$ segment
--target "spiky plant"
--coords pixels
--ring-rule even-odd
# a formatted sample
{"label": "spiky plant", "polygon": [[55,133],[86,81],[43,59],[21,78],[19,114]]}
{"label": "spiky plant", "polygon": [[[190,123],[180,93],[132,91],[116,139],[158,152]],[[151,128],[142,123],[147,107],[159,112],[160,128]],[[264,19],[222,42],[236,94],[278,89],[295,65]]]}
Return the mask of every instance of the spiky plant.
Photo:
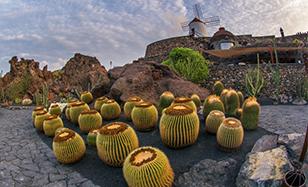
{"label": "spiky plant", "polygon": [[71,129],[64,127],[60,127],[58,128],[57,128],[55,132],[55,136],[58,136],[56,135],[66,130],[71,130]]}
{"label": "spiky plant", "polygon": [[244,96],[242,92],[241,91],[237,91],[237,93],[239,98],[240,104],[240,108],[243,104],[244,100]]}
{"label": "spiky plant", "polygon": [[130,121],[131,121],[131,113],[135,105],[143,101],[142,100],[142,99],[136,96],[135,96],[128,98],[129,99],[125,102],[124,107],[124,113],[126,118]]}
{"label": "spiky plant", "polygon": [[237,109],[236,113],[236,117],[237,119],[241,119],[242,114],[243,112],[242,108],[238,108],[240,109]]}
{"label": "spiky plant", "polygon": [[123,174],[128,186],[135,187],[172,187],[174,178],[174,173],[169,161],[166,155],[160,150],[153,147],[147,146],[145,147],[141,147],[136,149],[127,156],[123,165]]}
{"label": "spiky plant", "polygon": [[156,108],[152,103],[143,101],[143,102],[136,104],[131,113],[132,121],[136,129],[140,131],[146,131],[154,129],[157,123],[158,119],[158,112]]}
{"label": "spiky plant", "polygon": [[216,134],[219,127],[225,118],[225,117],[224,113],[218,110],[215,110],[211,111],[207,117],[205,122],[206,128],[205,128],[207,132],[214,134]]}
{"label": "spiky plant", "polygon": [[82,102],[74,102],[76,103],[72,103],[69,110],[69,116],[71,120],[71,122],[75,123],[76,124],[78,123],[78,119],[81,112],[85,110],[90,110],[89,106],[86,103]]}
{"label": "spiky plant", "polygon": [[206,119],[210,112],[214,110],[218,110],[222,112],[226,112],[225,111],[224,105],[219,96],[213,95],[208,96],[204,101],[203,106],[203,113],[204,119]]}
{"label": "spiky plant", "polygon": [[57,116],[61,115],[61,111],[62,113],[60,106],[57,104],[51,104],[51,106],[49,108],[49,113],[52,115],[57,115]]}
{"label": "spiky plant", "polygon": [[70,114],[69,110],[70,110],[72,104],[77,102],[80,101],[76,99],[72,99],[70,100],[69,100],[65,109],[65,115],[68,120],[70,120]]}
{"label": "spiky plant", "polygon": [[164,109],[170,106],[175,98],[172,92],[168,91],[163,92],[160,96],[159,103],[159,110],[160,112]]}
{"label": "spiky plant", "polygon": [[106,101],[102,106],[100,111],[101,115],[104,120],[106,119],[107,120],[112,120],[120,117],[121,111],[120,105],[115,101],[115,100],[111,99],[107,101]]}
{"label": "spiky plant", "polygon": [[244,131],[241,122],[235,118],[226,118],[219,127],[217,132],[216,137],[218,144],[218,145],[224,149],[230,150],[231,149],[235,149],[239,148],[242,144],[244,136]]}
{"label": "spiky plant", "polygon": [[99,132],[99,129],[94,129],[90,130],[87,136],[87,141],[88,145],[96,146],[96,142],[97,136]]}
{"label": "spiky plant", "polygon": [[62,120],[59,116],[55,115],[51,115],[46,119],[44,120],[43,125],[43,129],[46,136],[54,136],[55,134],[55,132],[58,128],[63,127],[64,127]]}
{"label": "spiky plant", "polygon": [[85,153],[86,149],[85,143],[84,142],[81,136],[75,132],[71,130],[67,129],[68,130],[64,130],[60,133],[59,133],[54,137],[52,147],[56,158],[60,163],[67,164],[74,163],[80,160],[81,160]]}
{"label": "spiky plant", "polygon": [[220,81],[215,81],[213,88],[213,91],[215,95],[220,96],[225,87],[224,86],[222,82]]}
{"label": "spiky plant", "polygon": [[34,124],[35,118],[37,113],[42,111],[46,111],[46,109],[42,106],[37,106],[37,108],[36,106],[32,112],[32,116],[33,126]]}
{"label": "spiky plant", "polygon": [[196,112],[197,110],[197,108],[195,104],[191,98],[185,97],[178,97],[176,98],[175,98],[172,104],[184,104],[190,107]]}
{"label": "spiky plant", "polygon": [[255,97],[248,97],[250,98],[246,99],[243,105],[241,119],[240,117],[244,129],[251,130],[253,130],[257,128],[258,126],[260,110],[261,110],[260,105]]}
{"label": "spiky plant", "polygon": [[78,120],[79,127],[82,132],[89,132],[90,130],[100,128],[102,125],[102,118],[100,114],[100,113],[95,110],[85,110],[80,113]]}
{"label": "spiky plant", "polygon": [[37,112],[36,117],[35,115],[34,125],[37,130],[42,131],[43,131],[43,124],[44,120],[48,118],[51,115],[45,110]]}
{"label": "spiky plant", "polygon": [[224,102],[225,109],[225,113],[227,117],[235,117],[236,115],[237,109],[241,108],[240,107],[240,100],[238,95],[236,91],[232,89],[228,89],[226,93],[222,98],[223,104]]}
{"label": "spiky plant", "polygon": [[197,94],[193,94],[192,93],[191,98],[193,101],[196,107],[199,108],[201,106],[201,102],[200,98]]}
{"label": "spiky plant", "polygon": [[160,135],[163,143],[168,146],[174,148],[179,148],[187,146],[195,143],[198,137],[199,133],[200,124],[199,119],[197,113],[193,111],[193,109],[188,106],[184,104],[175,104],[177,105],[172,105],[166,109],[160,120]]}
{"label": "spiky plant", "polygon": [[98,111],[99,112],[100,112],[101,106],[109,99],[107,97],[103,96],[98,98],[97,98],[94,104],[94,109]]}
{"label": "spiky plant", "polygon": [[107,164],[113,166],[117,167],[121,167],[125,159],[131,151],[139,147],[139,143],[138,138],[135,132],[128,124],[121,122],[113,122],[102,127],[99,131],[96,141],[96,145],[99,157]]}
{"label": "spiky plant", "polygon": [[86,91],[82,93],[81,92],[80,99],[80,100],[88,104],[92,102],[93,101],[93,97],[91,92],[87,91]]}

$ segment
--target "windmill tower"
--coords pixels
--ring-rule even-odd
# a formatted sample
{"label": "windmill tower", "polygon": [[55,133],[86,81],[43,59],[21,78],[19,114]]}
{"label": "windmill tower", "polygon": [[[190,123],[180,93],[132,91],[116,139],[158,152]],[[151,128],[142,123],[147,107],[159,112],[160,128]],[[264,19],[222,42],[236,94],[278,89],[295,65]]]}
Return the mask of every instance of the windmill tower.
{"label": "windmill tower", "polygon": [[204,18],[203,19],[203,14],[201,9],[200,4],[194,4],[193,8],[194,18],[190,21],[184,22],[181,24],[183,31],[187,32],[188,31],[189,31],[189,35],[193,36],[202,37],[208,36],[207,29],[205,28],[212,26],[216,26],[220,24],[220,20],[219,16],[215,16]]}

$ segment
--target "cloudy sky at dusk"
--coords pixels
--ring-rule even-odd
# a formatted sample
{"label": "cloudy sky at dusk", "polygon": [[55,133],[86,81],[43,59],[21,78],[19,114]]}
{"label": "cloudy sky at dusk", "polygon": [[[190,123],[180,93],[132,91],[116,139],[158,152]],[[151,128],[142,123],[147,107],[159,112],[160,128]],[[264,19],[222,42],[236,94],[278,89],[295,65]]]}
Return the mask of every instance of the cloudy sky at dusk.
{"label": "cloudy sky at dusk", "polygon": [[[159,0],[0,0],[0,69],[9,70],[8,60],[13,56],[28,58],[33,58],[43,65],[48,64],[49,68],[53,70],[62,67],[69,58],[76,52],[97,57],[104,66],[108,67],[111,59],[115,65],[122,65],[144,55],[146,45],[154,41],[169,37],[187,34],[181,30],[180,23],[192,17],[192,5],[197,2],[201,3],[205,17],[219,15],[221,20],[221,25],[235,34],[269,35],[274,34],[279,35],[279,27],[283,27],[286,35],[308,31],[308,0],[201,0],[168,0],[163,1]],[[209,30],[210,35],[219,28],[215,27]]]}

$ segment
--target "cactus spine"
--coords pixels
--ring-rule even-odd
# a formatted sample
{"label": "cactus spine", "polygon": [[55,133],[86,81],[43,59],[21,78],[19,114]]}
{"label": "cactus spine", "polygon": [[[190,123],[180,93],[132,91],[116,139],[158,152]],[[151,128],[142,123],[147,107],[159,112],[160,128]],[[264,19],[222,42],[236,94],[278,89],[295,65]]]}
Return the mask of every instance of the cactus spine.
{"label": "cactus spine", "polygon": [[94,109],[98,111],[99,113],[101,108],[101,106],[109,99],[107,97],[103,96],[104,97],[97,98],[94,104]]}
{"label": "cactus spine", "polygon": [[257,128],[258,126],[260,110],[260,105],[255,97],[248,97],[250,98],[246,99],[243,105],[241,119],[240,117],[244,129],[251,130],[253,130]]}
{"label": "cactus spine", "polygon": [[124,113],[126,118],[130,121],[131,121],[131,113],[135,105],[141,102],[142,100],[142,99],[136,96],[132,97],[131,97],[125,102],[124,107]]}
{"label": "cactus spine", "polygon": [[159,111],[162,112],[162,110],[170,106],[174,100],[175,98],[172,92],[168,91],[166,91],[162,93],[159,100]]}
{"label": "cactus spine", "polygon": [[213,95],[209,95],[211,96],[208,96],[205,100],[203,104],[203,113],[204,119],[206,119],[210,112],[214,110],[218,110],[222,112],[226,112],[225,111],[224,105],[219,96]]}
{"label": "cactus spine", "polygon": [[218,96],[220,96],[222,91],[223,91],[224,87],[223,83],[220,81],[215,81],[213,88],[214,94]]}
{"label": "cactus spine", "polygon": [[154,129],[157,123],[158,119],[158,112],[156,108],[152,103],[146,102],[142,102],[137,104],[136,104],[132,111],[131,115],[133,123],[136,129],[140,131],[146,131]]}
{"label": "cactus spine", "polygon": [[107,101],[102,105],[100,112],[101,112],[101,117],[102,115],[103,120],[112,120],[120,117],[121,111],[120,105],[115,101],[115,100],[111,99]]}
{"label": "cactus spine", "polygon": [[225,118],[225,117],[224,113],[218,110],[214,110],[210,112],[206,119],[205,123],[206,127],[206,131],[210,133],[216,134],[219,127]]}
{"label": "cactus spine", "polygon": [[43,128],[45,135],[50,136],[55,136],[55,133],[58,128],[63,127],[64,127],[62,120],[59,116],[55,115],[52,115],[48,117],[48,118],[44,120],[43,124]]}
{"label": "cactus spine", "polygon": [[89,132],[90,130],[100,128],[102,125],[102,118],[100,114],[95,110],[85,110],[80,113],[78,120],[79,127],[82,132]]}

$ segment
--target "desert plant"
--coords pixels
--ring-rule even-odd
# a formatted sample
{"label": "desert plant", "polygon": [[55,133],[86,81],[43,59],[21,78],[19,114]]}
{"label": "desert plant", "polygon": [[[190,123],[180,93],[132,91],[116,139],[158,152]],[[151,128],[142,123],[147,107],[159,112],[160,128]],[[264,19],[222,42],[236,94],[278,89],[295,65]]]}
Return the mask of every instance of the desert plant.
{"label": "desert plant", "polygon": [[201,106],[201,102],[200,98],[197,94],[193,94],[192,93],[191,98],[193,101],[196,107],[199,108]]}
{"label": "desert plant", "polygon": [[102,126],[102,118],[100,114],[100,113],[95,110],[85,110],[80,113],[78,120],[79,127],[82,132],[89,132],[91,130],[99,128]]}
{"label": "desert plant", "polygon": [[296,85],[296,93],[298,98],[300,99],[304,99],[308,101],[308,77],[304,76],[304,77],[300,79]]}
{"label": "desert plant", "polygon": [[160,96],[159,103],[159,107],[158,107],[160,112],[160,114],[162,110],[170,106],[175,98],[172,92],[168,91],[163,92]]}
{"label": "desert plant", "polygon": [[153,147],[148,146],[144,147],[141,147],[131,152],[127,157],[123,165],[123,174],[128,186],[139,187],[171,187],[173,184],[174,177],[174,173],[169,161],[166,155],[160,150]]}
{"label": "desert plant", "polygon": [[36,106],[32,112],[32,119],[34,125],[35,118],[37,113],[38,113],[42,111],[46,111],[46,109],[42,106],[38,106],[37,108]]}
{"label": "desert plant", "polygon": [[32,105],[32,100],[28,98],[26,98],[22,100],[21,104],[24,106],[28,106]]}
{"label": "desert plant", "polygon": [[219,96],[215,95],[211,95],[209,96],[204,100],[203,107],[203,113],[204,119],[206,119],[210,112],[214,110],[218,110],[224,112],[225,112],[225,110],[224,105]]}
{"label": "desert plant", "polygon": [[209,70],[208,69],[208,62],[202,55],[202,54],[189,48],[174,48],[169,54],[169,58],[161,64],[164,64],[168,66],[173,70],[182,76],[186,78],[186,79],[196,83],[199,83],[207,79]]}
{"label": "desert plant", "polygon": [[82,93],[81,92],[80,99],[80,100],[88,104],[92,102],[93,100],[93,96],[91,92],[87,91],[86,91]]}
{"label": "desert plant", "polygon": [[26,71],[22,76],[21,79],[19,79],[10,84],[4,91],[5,91],[5,97],[10,101],[14,101],[16,97],[17,98],[21,98],[25,95],[28,90],[29,86],[31,85],[32,79],[30,72]]}
{"label": "desert plant", "polygon": [[55,115],[51,115],[46,119],[44,120],[43,125],[43,129],[46,136],[54,136],[55,134],[55,130],[56,132],[57,128],[64,127],[64,125],[61,118],[59,116]]}
{"label": "desert plant", "polygon": [[124,114],[127,119],[127,120],[131,121],[131,113],[136,104],[140,103],[141,101],[142,103],[142,99],[136,96],[135,96],[128,98],[129,99],[125,102],[124,107]]}
{"label": "desert plant", "polygon": [[22,99],[20,98],[15,98],[14,103],[18,105],[22,103]]}
{"label": "desert plant", "polygon": [[59,133],[54,137],[52,145],[53,151],[56,158],[60,163],[67,164],[74,163],[80,160],[84,156],[86,149],[85,143],[84,142],[81,136],[75,132],[71,130],[67,129],[68,130],[64,130],[60,133]]}
{"label": "desert plant", "polygon": [[101,106],[109,99],[107,97],[103,96],[98,98],[97,98],[94,104],[94,109],[98,111],[99,112],[100,112]]}
{"label": "desert plant", "polygon": [[239,148],[242,144],[244,136],[244,131],[241,122],[235,118],[225,118],[221,125],[219,127],[217,131],[216,137],[218,145],[222,148],[227,150]]}
{"label": "desert plant", "polygon": [[252,96],[257,97],[264,85],[264,77],[260,69],[259,60],[259,54],[257,54],[257,68],[251,69],[250,68],[246,74],[245,78],[245,82],[246,92],[247,90],[248,95]]}
{"label": "desert plant", "polygon": [[65,115],[68,120],[72,120],[70,118],[70,109],[72,104],[78,102],[78,100],[76,99],[70,99],[69,101],[68,99],[67,105],[65,109]]}
{"label": "desert plant", "polygon": [[237,92],[234,90],[230,88],[226,92],[222,92],[224,93],[221,97],[221,99],[224,104],[225,109],[225,113],[227,117],[235,117],[236,115],[237,109],[241,108],[240,107],[240,100]]}
{"label": "desert plant", "polygon": [[215,81],[213,88],[214,95],[215,93],[218,97],[219,95],[220,97],[221,93],[225,87],[224,86],[222,82],[220,81]]}
{"label": "desert plant", "polygon": [[41,89],[42,90],[37,90],[34,95],[34,100],[36,105],[42,105],[47,108],[49,104],[48,98],[49,90],[48,85],[46,84],[44,84]]}
{"label": "desert plant", "polygon": [[131,115],[132,121],[136,129],[140,131],[148,131],[154,129],[157,123],[158,119],[158,112],[156,108],[152,103],[146,102],[142,101],[144,102],[137,103],[133,109]]}
{"label": "desert plant", "polygon": [[135,132],[128,124],[121,122],[113,122],[102,127],[99,131],[97,136],[96,145],[99,157],[104,162],[109,165],[117,167],[121,167],[125,159],[131,151],[139,147],[139,143],[138,138]]}
{"label": "desert plant", "polygon": [[87,141],[88,145],[96,146],[96,142],[97,136],[99,132],[99,129],[94,129],[90,130],[87,136]]}
{"label": "desert plant", "polygon": [[61,115],[62,112],[60,106],[59,105],[54,103],[55,104],[50,104],[52,105],[48,108],[50,109],[48,110],[51,115],[57,115],[57,116]]}
{"label": "desert plant", "polygon": [[197,108],[195,104],[191,98],[185,97],[178,97],[176,98],[175,98],[172,104],[172,105],[175,104],[175,105],[178,104],[184,104],[190,107],[196,112],[197,110]]}
{"label": "desert plant", "polygon": [[102,105],[100,112],[101,112],[101,117],[102,115],[103,120],[112,120],[120,117],[121,111],[120,105],[115,101],[115,100],[111,99],[107,101]]}
{"label": "desert plant", "polygon": [[219,127],[225,118],[225,117],[224,113],[218,110],[212,110],[206,118],[205,124],[206,128],[205,128],[207,132],[211,133],[216,134]]}
{"label": "desert plant", "polygon": [[261,110],[260,105],[255,97],[250,97],[245,100],[245,101],[242,108],[241,118],[240,118],[244,129],[251,130],[253,130],[257,128],[258,126],[260,110]]}
{"label": "desert plant", "polygon": [[51,115],[45,110],[37,112],[35,117],[34,124],[35,128],[40,131],[43,131],[43,124],[44,120],[48,118]]}
{"label": "desert plant", "polygon": [[54,134],[55,134],[56,137],[59,133],[63,133],[62,132],[67,130],[71,130],[71,129],[64,127],[60,127],[56,129]]}
{"label": "desert plant", "polygon": [[81,112],[85,110],[90,110],[89,106],[86,103],[82,102],[75,102],[70,105],[69,111],[69,115],[71,122],[75,123],[76,124],[78,123],[78,119]]}
{"label": "desert plant", "polygon": [[193,111],[193,109],[186,105],[182,104],[178,104],[176,105],[172,105],[166,109],[162,116],[160,120],[160,132],[161,138],[163,143],[168,146],[174,148],[179,148],[187,146],[195,143],[198,137],[199,133],[200,124],[199,119],[197,113]]}
{"label": "desert plant", "polygon": [[241,91],[237,91],[237,92],[239,99],[240,103],[240,107],[241,107],[244,101],[244,96],[242,92]]}

